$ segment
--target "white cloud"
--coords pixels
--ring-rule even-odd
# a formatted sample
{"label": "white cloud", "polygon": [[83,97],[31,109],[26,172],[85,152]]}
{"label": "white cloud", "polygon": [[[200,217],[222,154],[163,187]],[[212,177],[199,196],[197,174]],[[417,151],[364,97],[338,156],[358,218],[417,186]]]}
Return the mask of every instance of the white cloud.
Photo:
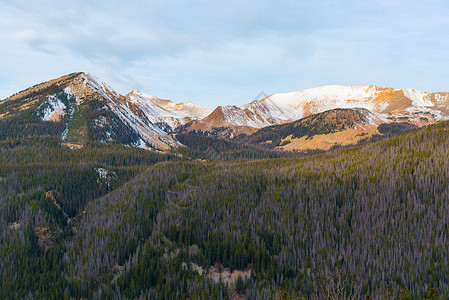
{"label": "white cloud", "polygon": [[13,36],[14,40],[15,40],[18,42],[27,44],[39,39],[40,39],[40,37],[38,33],[36,31],[32,30],[22,30],[24,31],[19,31],[14,33]]}

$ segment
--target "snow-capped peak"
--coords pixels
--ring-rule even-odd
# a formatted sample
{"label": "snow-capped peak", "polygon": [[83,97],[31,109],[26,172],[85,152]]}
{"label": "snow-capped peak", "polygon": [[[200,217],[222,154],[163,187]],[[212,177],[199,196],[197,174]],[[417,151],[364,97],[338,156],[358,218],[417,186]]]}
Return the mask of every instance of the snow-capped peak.
{"label": "snow-capped peak", "polygon": [[86,73],[82,73],[82,76],[84,80],[84,84],[89,86],[90,87],[96,92],[105,98],[112,101],[116,98],[120,98],[120,95],[113,90],[110,86],[105,83],[89,73],[84,72]]}
{"label": "snow-capped peak", "polygon": [[[373,85],[367,86],[351,86],[329,85],[296,92],[273,94],[261,100],[257,100],[239,107],[227,106],[221,108],[222,114],[215,114],[214,118],[221,118],[220,122],[212,121],[217,124],[228,124],[228,126],[248,126],[256,128],[293,121],[310,115],[338,108],[363,108],[367,109],[385,121],[406,120],[419,125],[428,118],[424,114],[432,116],[432,122],[448,118],[447,114],[440,110],[442,106],[449,108],[449,93],[433,93],[423,92],[412,89],[404,89],[384,88]],[[210,122],[212,118],[208,116],[204,121]]]}
{"label": "snow-capped peak", "polygon": [[208,109],[192,102],[175,103],[170,100],[163,99],[134,90],[128,94],[125,98],[140,108],[151,122],[160,124],[165,129],[170,131],[181,125],[192,120],[200,119],[208,115],[212,111]]}

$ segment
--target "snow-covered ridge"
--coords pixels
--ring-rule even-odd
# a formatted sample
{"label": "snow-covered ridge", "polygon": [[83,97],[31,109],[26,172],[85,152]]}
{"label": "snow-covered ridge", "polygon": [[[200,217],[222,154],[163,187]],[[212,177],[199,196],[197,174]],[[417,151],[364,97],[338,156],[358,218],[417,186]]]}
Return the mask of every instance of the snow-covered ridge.
{"label": "snow-covered ridge", "polygon": [[148,108],[148,112],[153,114],[154,116],[184,118],[182,117],[198,118],[202,118],[208,115],[212,111],[209,109],[201,106],[190,101],[188,102],[175,103],[169,100],[161,99],[157,97],[150,95],[145,94],[138,91],[133,91],[126,96],[131,102],[138,105],[145,106]]}
{"label": "snow-covered ridge", "polygon": [[[131,102],[126,102],[126,99],[117,93],[105,83],[86,73],[84,76],[85,82],[83,82],[104,98],[108,100],[108,104],[111,110],[124,122],[136,131],[143,139],[143,140],[151,145],[160,149],[167,149],[167,147],[175,147],[180,144],[169,137],[167,133],[147,120],[142,118],[138,113],[140,111],[140,107]],[[145,143],[139,140],[138,147],[145,148]]]}
{"label": "snow-covered ridge", "polygon": [[209,114],[211,110],[201,106],[192,102],[175,103],[169,100],[161,99],[157,97],[145,94],[135,90],[124,97],[129,101],[138,107],[144,112],[146,117],[153,123],[163,123],[169,126],[171,130],[192,120],[195,120],[203,118]]}
{"label": "snow-covered ridge", "polygon": [[262,100],[257,100],[239,107],[231,106],[225,106],[221,108],[224,118],[221,122],[233,126],[250,126],[256,128],[292,121],[314,114],[337,108],[365,108],[377,115],[377,119],[388,121],[403,120],[407,119],[411,122],[421,125],[430,113],[431,118],[430,122],[448,119],[449,117],[441,108],[449,108],[449,93],[435,93],[423,92],[412,89],[399,89],[378,87],[374,85],[368,86],[349,86],[331,85],[295,92],[274,94]]}
{"label": "snow-covered ridge", "polygon": [[48,97],[39,108],[38,115],[45,121],[59,120],[66,114],[71,118],[76,110],[83,106],[84,99],[100,100],[104,109],[110,110],[139,135],[141,139],[138,146],[145,147],[150,144],[159,149],[166,149],[180,145],[171,134],[180,126],[194,130],[208,130],[219,127],[237,127],[243,132],[249,134],[262,127],[290,122],[314,114],[337,108],[366,108],[373,114],[370,123],[405,121],[420,125],[425,125],[449,118],[449,93],[431,93],[410,89],[385,88],[374,86],[326,86],[295,92],[273,94],[261,100],[256,100],[241,106],[220,106],[214,111],[191,102],[177,103],[139,92],[135,90],[124,96],[116,92],[107,84],[88,73],[72,73],[23,92],[30,94],[52,84],[63,88],[64,96],[61,92]]}
{"label": "snow-covered ridge", "polygon": [[[308,103],[319,109],[346,108],[352,108],[357,106],[375,110],[380,112],[395,102],[406,99],[411,101],[410,106],[425,107],[429,107],[434,106],[445,101],[449,101],[449,93],[435,93],[423,92],[412,89],[405,89],[383,88],[372,85],[370,86],[345,86],[333,85],[310,89],[297,92],[274,94],[264,101],[269,102],[281,107],[289,107],[294,108],[302,106]],[[439,99],[435,102],[433,99]]]}
{"label": "snow-covered ridge", "polygon": [[90,87],[91,88],[100,95],[106,99],[113,101],[120,97],[120,95],[114,91],[111,87],[104,82],[98,79],[94,76],[89,73],[83,73],[84,84]]}
{"label": "snow-covered ridge", "polygon": [[361,86],[353,87],[333,85],[329,86],[326,86],[304,90],[297,92],[273,94],[265,100],[274,102],[281,106],[291,106],[298,105],[302,101],[308,100],[309,101],[327,101],[343,103],[348,100],[361,100],[373,97],[378,89],[376,86]]}

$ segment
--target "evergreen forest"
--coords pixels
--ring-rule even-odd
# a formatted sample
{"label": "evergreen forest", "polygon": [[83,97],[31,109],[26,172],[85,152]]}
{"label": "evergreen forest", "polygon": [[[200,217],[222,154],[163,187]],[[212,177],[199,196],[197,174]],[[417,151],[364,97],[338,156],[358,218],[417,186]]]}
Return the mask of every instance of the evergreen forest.
{"label": "evergreen forest", "polygon": [[282,152],[259,145],[210,137],[179,134],[177,139],[186,146],[166,153],[113,143],[102,143],[100,138],[87,140],[80,150],[61,146],[60,137],[64,127],[61,122],[26,121],[19,117],[0,120],[0,299],[13,299],[449,299],[449,122],[443,122],[418,129],[389,127],[379,128],[388,134],[354,146],[309,153]]}

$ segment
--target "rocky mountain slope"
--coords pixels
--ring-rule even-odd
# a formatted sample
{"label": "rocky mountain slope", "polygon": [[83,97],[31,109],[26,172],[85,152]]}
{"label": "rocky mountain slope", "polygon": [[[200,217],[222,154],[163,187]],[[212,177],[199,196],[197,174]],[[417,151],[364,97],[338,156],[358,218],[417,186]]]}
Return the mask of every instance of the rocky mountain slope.
{"label": "rocky mountain slope", "polygon": [[61,133],[61,140],[63,144],[73,148],[78,148],[93,140],[97,141],[118,143],[146,148],[153,148],[161,150],[167,150],[180,145],[167,130],[187,121],[204,116],[208,113],[208,110],[191,102],[175,104],[171,101],[145,95],[136,91],[124,96],[117,93],[109,86],[88,73],[73,73],[32,87],[16,94],[0,102],[0,119],[9,120],[18,119],[27,126],[37,126],[41,122],[51,122],[63,125],[64,129]]}

